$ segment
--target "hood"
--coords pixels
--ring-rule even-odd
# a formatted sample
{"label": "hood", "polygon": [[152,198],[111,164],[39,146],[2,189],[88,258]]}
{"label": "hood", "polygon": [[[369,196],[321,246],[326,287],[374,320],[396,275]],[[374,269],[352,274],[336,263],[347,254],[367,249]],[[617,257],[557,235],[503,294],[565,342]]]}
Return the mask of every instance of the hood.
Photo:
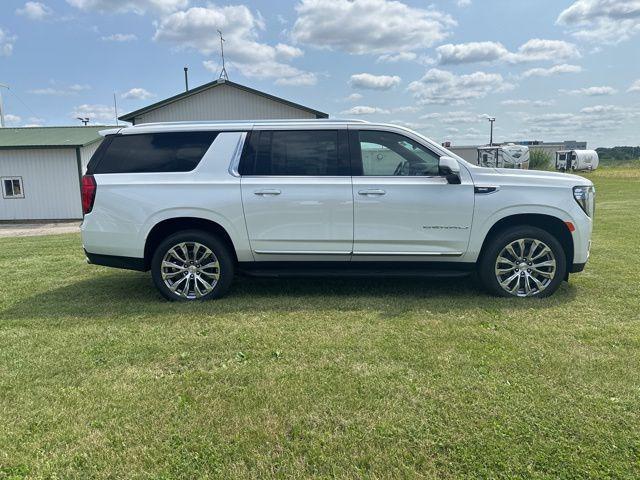
{"label": "hood", "polygon": [[475,168],[473,172],[474,181],[479,182],[494,182],[500,184],[534,185],[547,186],[566,186],[571,187],[581,185],[593,185],[592,181],[584,177],[578,175],[556,172],[533,170],[494,168]]}

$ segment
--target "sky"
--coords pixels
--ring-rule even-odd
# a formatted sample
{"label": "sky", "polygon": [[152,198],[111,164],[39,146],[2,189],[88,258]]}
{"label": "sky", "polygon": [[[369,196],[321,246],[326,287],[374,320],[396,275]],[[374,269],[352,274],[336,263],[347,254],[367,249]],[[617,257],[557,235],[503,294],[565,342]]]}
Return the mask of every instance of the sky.
{"label": "sky", "polygon": [[80,125],[79,117],[87,117],[94,124],[115,124],[114,93],[120,115],[184,91],[183,67],[188,65],[191,87],[217,79],[221,71],[221,57],[217,30],[224,32],[228,79],[325,112],[336,118],[356,118],[407,126],[439,142],[450,141],[455,145],[488,143],[489,131],[488,115],[496,118],[494,141],[545,140],[586,140],[590,147],[640,144],[640,0],[442,0],[433,2],[413,0],[249,0],[233,2],[190,0],[0,0],[0,83],[10,86],[2,90],[7,126]]}

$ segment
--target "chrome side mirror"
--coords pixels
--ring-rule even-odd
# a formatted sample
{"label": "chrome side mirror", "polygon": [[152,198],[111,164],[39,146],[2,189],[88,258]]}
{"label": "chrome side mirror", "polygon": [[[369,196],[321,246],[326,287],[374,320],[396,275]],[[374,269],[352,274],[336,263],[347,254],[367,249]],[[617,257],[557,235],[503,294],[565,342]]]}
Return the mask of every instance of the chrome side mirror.
{"label": "chrome side mirror", "polygon": [[458,162],[454,158],[447,156],[441,156],[439,162],[439,167],[440,175],[444,176],[447,180],[449,184],[461,184],[460,173],[460,167]]}

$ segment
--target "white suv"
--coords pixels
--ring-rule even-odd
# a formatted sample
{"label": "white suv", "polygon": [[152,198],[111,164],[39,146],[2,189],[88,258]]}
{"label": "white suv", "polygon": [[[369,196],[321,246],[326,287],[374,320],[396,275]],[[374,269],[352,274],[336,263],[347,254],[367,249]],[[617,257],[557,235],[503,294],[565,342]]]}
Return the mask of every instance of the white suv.
{"label": "white suv", "polygon": [[273,276],[295,275],[438,276],[464,275],[476,271],[486,289],[501,296],[540,297],[551,295],[571,273],[582,271],[589,256],[595,193],[592,182],[579,176],[550,172],[487,168],[471,165],[436,143],[412,131],[397,126],[354,121],[316,120],[309,121],[227,122],[148,124],[103,132],[106,138],[91,160],[81,185],[84,216],[81,232],[88,263],[152,272],[153,280],[164,297],[171,300],[195,300],[221,297],[229,288],[236,273]]}

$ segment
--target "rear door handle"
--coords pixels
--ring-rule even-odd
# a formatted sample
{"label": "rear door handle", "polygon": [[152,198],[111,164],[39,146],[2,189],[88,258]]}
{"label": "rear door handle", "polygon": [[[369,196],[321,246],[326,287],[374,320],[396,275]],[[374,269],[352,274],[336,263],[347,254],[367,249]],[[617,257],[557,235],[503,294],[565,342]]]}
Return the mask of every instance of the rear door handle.
{"label": "rear door handle", "polygon": [[365,190],[361,190],[357,193],[360,195],[365,195],[363,196],[372,195],[376,195],[381,196],[386,194],[386,191],[381,189],[369,189]]}
{"label": "rear door handle", "polygon": [[281,194],[281,190],[277,189],[262,189],[264,190],[259,190],[254,192],[255,195],[261,195],[259,196],[270,195],[279,195]]}

